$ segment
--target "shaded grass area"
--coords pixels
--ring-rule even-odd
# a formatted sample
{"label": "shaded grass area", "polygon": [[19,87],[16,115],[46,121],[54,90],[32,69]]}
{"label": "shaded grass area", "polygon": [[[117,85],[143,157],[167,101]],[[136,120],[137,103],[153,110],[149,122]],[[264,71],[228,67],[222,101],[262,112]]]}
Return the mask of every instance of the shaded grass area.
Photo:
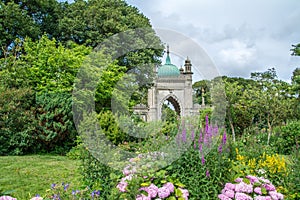
{"label": "shaded grass area", "polygon": [[69,183],[72,188],[76,189],[81,187],[80,182],[81,176],[78,170],[79,162],[81,161],[75,160],[71,160],[67,157],[63,156],[43,155],[33,155],[29,156],[0,156],[0,192],[12,190],[14,191],[9,195],[19,199],[17,200],[25,199],[29,199],[37,194],[41,195],[45,194],[47,190],[51,188],[51,184],[54,183],[61,184],[62,182]]}

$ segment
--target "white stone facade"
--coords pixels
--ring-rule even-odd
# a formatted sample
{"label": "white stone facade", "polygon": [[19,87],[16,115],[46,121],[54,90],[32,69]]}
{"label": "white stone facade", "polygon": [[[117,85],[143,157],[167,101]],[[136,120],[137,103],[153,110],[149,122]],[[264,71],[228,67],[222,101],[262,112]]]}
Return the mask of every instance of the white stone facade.
{"label": "white stone facade", "polygon": [[167,60],[168,64],[161,66],[161,71],[164,72],[160,74],[159,68],[153,87],[148,90],[148,106],[139,105],[134,108],[135,113],[139,115],[146,121],[151,121],[160,120],[162,115],[162,108],[163,104],[166,100],[170,102],[179,116],[185,116],[198,115],[201,106],[198,104],[193,104],[192,73],[191,66],[191,62],[188,58],[185,62],[185,70],[181,68],[180,71],[177,67],[179,73],[174,75],[173,71],[168,74],[163,68],[167,65],[168,69],[170,69],[170,65],[174,68],[174,65],[170,64],[169,51],[168,53]]}

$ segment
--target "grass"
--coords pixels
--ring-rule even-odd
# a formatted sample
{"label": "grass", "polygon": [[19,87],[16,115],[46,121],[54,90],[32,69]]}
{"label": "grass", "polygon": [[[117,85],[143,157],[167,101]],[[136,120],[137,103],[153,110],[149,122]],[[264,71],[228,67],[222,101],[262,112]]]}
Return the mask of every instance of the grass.
{"label": "grass", "polygon": [[0,156],[0,192],[12,190],[14,191],[8,195],[15,197],[19,200],[27,200],[33,197],[37,194],[42,195],[46,193],[46,190],[50,189],[52,183],[56,183],[61,184],[62,182],[69,183],[73,189],[80,189],[81,185],[80,184],[81,177],[78,168],[80,161],[75,160],[71,160],[67,157],[63,156],[43,155],[33,155],[29,156]]}

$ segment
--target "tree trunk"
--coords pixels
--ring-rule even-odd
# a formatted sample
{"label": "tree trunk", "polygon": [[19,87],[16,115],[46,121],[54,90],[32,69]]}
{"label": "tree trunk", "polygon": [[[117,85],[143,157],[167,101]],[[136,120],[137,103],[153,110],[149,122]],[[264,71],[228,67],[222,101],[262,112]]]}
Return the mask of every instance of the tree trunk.
{"label": "tree trunk", "polygon": [[231,114],[229,114],[228,118],[229,116],[229,121],[232,133],[233,142],[235,142],[235,133],[234,126],[232,121]]}
{"label": "tree trunk", "polygon": [[270,121],[270,116],[269,113],[267,118],[268,130],[268,134],[267,145],[269,145],[271,135],[272,131],[272,127]]}

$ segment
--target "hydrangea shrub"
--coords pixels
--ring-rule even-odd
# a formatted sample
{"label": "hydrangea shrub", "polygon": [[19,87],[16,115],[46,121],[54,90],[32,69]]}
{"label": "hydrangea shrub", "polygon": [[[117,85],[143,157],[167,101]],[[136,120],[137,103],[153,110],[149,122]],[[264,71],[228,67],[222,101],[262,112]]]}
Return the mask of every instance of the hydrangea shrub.
{"label": "hydrangea shrub", "polygon": [[275,187],[269,180],[262,177],[258,177],[250,175],[247,175],[246,178],[237,178],[234,183],[226,183],[225,186],[222,191],[218,196],[219,199],[224,200],[283,200],[284,198],[283,194],[277,192]]}

